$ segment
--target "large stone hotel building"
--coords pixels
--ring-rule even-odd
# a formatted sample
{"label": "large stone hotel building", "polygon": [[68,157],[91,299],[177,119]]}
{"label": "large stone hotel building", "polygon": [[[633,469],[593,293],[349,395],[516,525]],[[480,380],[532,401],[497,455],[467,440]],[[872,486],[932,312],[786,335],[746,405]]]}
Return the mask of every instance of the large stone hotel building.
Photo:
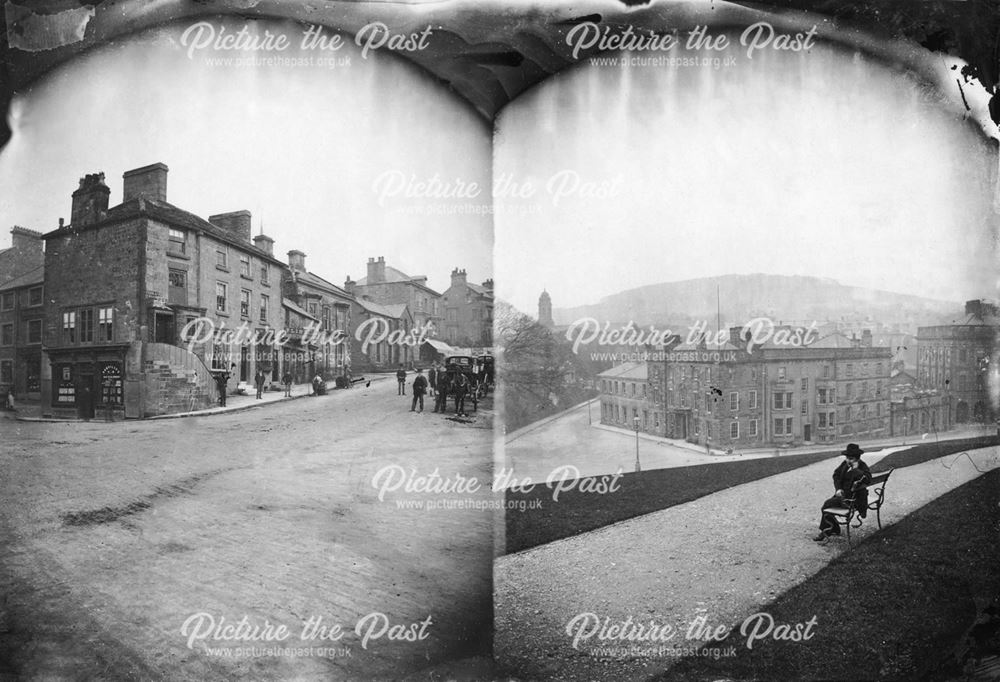
{"label": "large stone hotel building", "polygon": [[747,343],[740,336],[742,328],[733,328],[728,342],[718,345],[708,343],[680,344],[676,337],[673,343],[652,351],[644,364],[613,368],[600,374],[601,422],[639,430],[665,438],[681,439],[716,449],[776,447],[880,438],[891,435],[889,386],[893,354],[890,348],[872,346],[870,333],[854,339],[836,333],[799,347],[767,343],[747,350]]}

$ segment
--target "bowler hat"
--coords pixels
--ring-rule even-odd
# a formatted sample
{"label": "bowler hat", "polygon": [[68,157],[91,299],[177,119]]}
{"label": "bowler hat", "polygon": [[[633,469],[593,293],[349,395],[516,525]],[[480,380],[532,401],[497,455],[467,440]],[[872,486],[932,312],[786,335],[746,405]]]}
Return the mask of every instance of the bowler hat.
{"label": "bowler hat", "polygon": [[852,458],[859,458],[864,452],[858,445],[854,443],[850,443],[842,453],[842,455]]}

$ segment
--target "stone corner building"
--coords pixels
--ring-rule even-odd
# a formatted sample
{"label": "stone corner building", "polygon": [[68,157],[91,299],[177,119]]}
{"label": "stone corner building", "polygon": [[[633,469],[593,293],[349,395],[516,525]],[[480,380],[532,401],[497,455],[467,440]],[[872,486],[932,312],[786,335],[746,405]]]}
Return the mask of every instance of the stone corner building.
{"label": "stone corner building", "polygon": [[240,342],[217,344],[208,339],[188,347],[180,337],[185,324],[203,318],[230,331],[242,327],[252,332],[279,328],[282,314],[281,275],[283,264],[272,256],[269,240],[259,240],[260,249],[251,240],[251,215],[246,210],[211,216],[207,221],[167,202],[167,165],[157,163],[124,173],[122,204],[109,208],[110,191],[101,172],[84,176],[72,194],[71,222],[45,235],[45,324],[41,352],[41,413],[56,416],[139,418],[208,407],[218,398],[211,370],[231,370],[234,382],[251,380],[258,368],[273,376],[277,373],[278,354],[272,347]]}

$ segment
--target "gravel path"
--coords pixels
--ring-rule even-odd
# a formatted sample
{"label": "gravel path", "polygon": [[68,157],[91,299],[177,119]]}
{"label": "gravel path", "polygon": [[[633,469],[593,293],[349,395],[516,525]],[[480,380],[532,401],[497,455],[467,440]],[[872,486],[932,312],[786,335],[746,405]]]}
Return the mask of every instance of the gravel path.
{"label": "gravel path", "polygon": [[[847,548],[846,539],[837,539],[824,546],[811,541],[819,520],[818,506],[831,492],[830,477],[840,457],[739,486],[681,505],[496,560],[494,570],[496,632],[494,649],[498,662],[525,678],[564,680],[599,679],[640,679],[663,670],[697,641],[686,639],[691,625],[700,615],[708,626],[737,626],[777,596],[816,573]],[[1000,449],[993,447],[970,451],[971,457],[952,455],[895,471],[888,482],[882,525],[891,524],[943,494],[981,475],[981,471],[1000,467]],[[576,616],[589,613],[614,625],[630,618],[634,624],[674,627],[673,635],[665,641],[624,641],[612,635],[601,642],[599,634],[578,642],[576,649],[566,627]],[[873,518],[854,534],[860,540],[878,531]],[[887,450],[864,458],[871,465],[891,451]],[[826,627],[822,614],[817,614],[816,630]],[[626,651],[601,648],[635,647]]]}

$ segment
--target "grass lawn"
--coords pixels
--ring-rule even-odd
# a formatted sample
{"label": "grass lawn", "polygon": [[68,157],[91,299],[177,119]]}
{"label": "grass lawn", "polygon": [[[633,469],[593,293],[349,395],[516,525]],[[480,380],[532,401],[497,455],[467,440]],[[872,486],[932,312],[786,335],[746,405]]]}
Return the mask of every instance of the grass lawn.
{"label": "grass lawn", "polygon": [[995,436],[982,437],[947,441],[940,443],[932,442],[919,444],[905,450],[890,454],[871,467],[872,472],[888,471],[888,469],[916,465],[943,456],[968,450],[1000,444],[1000,439]]}
{"label": "grass lawn", "polygon": [[703,656],[684,657],[655,680],[687,682],[706,682],[710,680],[916,680],[961,679],[963,666],[971,666],[971,659],[1000,654],[997,637],[1000,619],[992,625],[978,625],[975,633],[992,632],[992,644],[969,633],[978,615],[982,621],[1000,605],[1000,471],[993,471],[954,490],[839,556],[820,572],[759,609],[771,615],[776,623],[804,623],[817,616],[812,638],[800,642],[761,640],[749,650],[737,627],[728,639],[711,647],[736,646],[737,656],[715,659]]}
{"label": "grass lawn", "polygon": [[[507,501],[525,501],[524,512],[513,510],[509,505],[506,515],[506,552],[512,553],[677,505],[738,485],[785,472],[839,455],[840,449],[829,452],[753,459],[622,474],[619,484],[620,488],[615,494],[596,495],[575,489],[562,492],[557,502],[552,500],[552,491],[544,485],[537,485],[529,493],[507,491]],[[997,444],[996,436],[934,443],[924,443],[888,456],[874,467],[874,471],[917,464],[934,458],[972,448]]]}

